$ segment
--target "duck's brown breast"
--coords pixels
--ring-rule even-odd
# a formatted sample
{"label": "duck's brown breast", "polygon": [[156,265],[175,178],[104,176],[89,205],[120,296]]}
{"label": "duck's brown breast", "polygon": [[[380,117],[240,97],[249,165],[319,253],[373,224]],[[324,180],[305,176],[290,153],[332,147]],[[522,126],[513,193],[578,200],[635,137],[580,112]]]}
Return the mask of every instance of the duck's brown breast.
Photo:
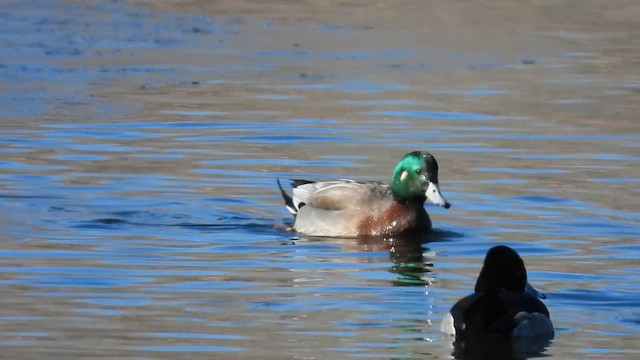
{"label": "duck's brown breast", "polygon": [[431,221],[423,206],[415,204],[403,204],[394,201],[387,206],[376,212],[368,212],[360,221],[358,227],[358,236],[384,236],[395,235],[407,232],[426,230],[431,229]]}

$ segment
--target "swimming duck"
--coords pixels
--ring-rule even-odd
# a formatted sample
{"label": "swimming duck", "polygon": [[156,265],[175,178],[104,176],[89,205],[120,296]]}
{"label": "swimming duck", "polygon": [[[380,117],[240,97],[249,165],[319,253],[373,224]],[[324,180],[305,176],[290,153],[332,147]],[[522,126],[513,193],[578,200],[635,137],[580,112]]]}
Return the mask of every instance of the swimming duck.
{"label": "swimming duck", "polygon": [[450,205],[441,194],[438,183],[438,165],[434,156],[427,152],[415,151],[405,155],[398,163],[394,169],[390,184],[378,182],[360,182],[346,179],[319,182],[297,179],[292,180],[293,196],[287,194],[278,180],[278,185],[288,210],[295,216],[294,228],[297,232],[312,236],[343,237],[386,236],[427,231],[432,225],[430,218],[424,208],[425,200],[448,209]]}
{"label": "swimming duck", "polygon": [[460,339],[491,334],[503,337],[520,338],[530,336],[553,338],[554,332],[548,309],[531,291],[527,281],[527,274],[523,261],[516,251],[506,246],[497,246],[490,249],[485,258],[484,263],[476,283],[474,293],[458,301],[445,316],[441,325],[441,331]]}

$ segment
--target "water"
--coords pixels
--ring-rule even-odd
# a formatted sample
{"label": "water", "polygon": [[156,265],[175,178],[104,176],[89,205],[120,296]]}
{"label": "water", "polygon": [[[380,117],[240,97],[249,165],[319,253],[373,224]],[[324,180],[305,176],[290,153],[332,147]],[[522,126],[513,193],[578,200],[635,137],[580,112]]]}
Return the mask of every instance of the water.
{"label": "water", "polygon": [[[491,2],[461,5],[449,3],[366,4],[348,1],[330,8],[314,1],[283,6],[276,2],[250,4],[36,1],[7,3],[0,17],[0,128],[0,205],[3,215],[0,219],[0,347],[7,358],[345,358],[448,358],[452,352],[438,330],[441,317],[458,298],[470,293],[486,250],[497,243],[512,246],[524,257],[533,285],[545,292],[557,335],[542,355],[557,358],[636,359],[638,351],[640,262],[638,197],[640,192],[638,104],[637,40],[638,10],[632,1],[575,6],[546,0],[532,5]],[[441,190],[454,207],[448,210],[428,206],[436,231],[420,239],[324,239],[297,237],[285,229],[290,220],[275,185],[276,177],[387,179],[398,158],[412,150],[429,150],[439,159]]]}

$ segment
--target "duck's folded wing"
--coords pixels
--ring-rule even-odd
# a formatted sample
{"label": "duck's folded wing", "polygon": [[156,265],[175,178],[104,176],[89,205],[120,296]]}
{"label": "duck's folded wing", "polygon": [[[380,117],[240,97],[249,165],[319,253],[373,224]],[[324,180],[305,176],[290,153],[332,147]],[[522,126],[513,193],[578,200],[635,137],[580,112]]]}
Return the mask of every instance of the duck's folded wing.
{"label": "duck's folded wing", "polygon": [[534,336],[552,338],[554,337],[554,330],[553,325],[549,317],[542,313],[536,312],[528,312],[522,311],[515,315],[514,319],[516,323],[516,326],[512,333],[512,337],[536,337]]}
{"label": "duck's folded wing", "polygon": [[360,183],[354,181],[340,180],[341,181],[322,182],[302,185],[294,189],[294,196],[307,205],[320,209],[327,210],[340,210],[366,203],[371,197],[371,185]]}

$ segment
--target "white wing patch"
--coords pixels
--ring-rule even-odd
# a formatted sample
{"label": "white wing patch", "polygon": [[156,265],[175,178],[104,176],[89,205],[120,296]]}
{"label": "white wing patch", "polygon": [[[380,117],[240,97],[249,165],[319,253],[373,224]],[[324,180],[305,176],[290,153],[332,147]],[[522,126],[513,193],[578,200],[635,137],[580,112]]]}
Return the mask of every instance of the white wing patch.
{"label": "white wing patch", "polygon": [[451,313],[449,312],[447,313],[446,313],[441,323],[441,326],[440,331],[446,334],[451,336],[455,336],[456,332],[454,324],[454,319]]}

